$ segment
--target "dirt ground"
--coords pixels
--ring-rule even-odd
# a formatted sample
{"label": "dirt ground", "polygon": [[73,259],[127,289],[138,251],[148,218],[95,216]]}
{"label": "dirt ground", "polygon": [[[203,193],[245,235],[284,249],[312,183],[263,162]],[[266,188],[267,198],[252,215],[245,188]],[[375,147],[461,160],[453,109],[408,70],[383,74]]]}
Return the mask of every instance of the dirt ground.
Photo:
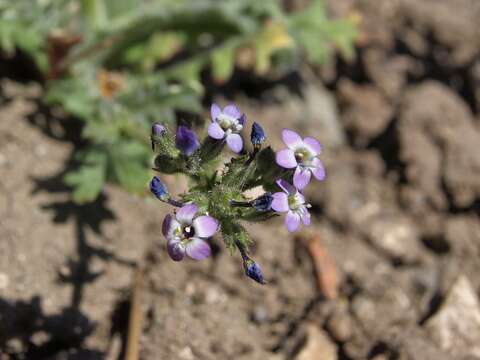
{"label": "dirt ground", "polygon": [[[140,343],[142,359],[294,359],[298,360],[365,359],[480,359],[480,150],[480,29],[480,2],[473,0],[329,0],[330,11],[337,16],[353,16],[361,22],[356,59],[348,63],[341,60],[318,69],[300,69],[299,75],[255,93],[236,92],[233,96],[250,119],[262,123],[273,146],[280,147],[280,128],[288,126],[321,139],[328,180],[312,185],[307,192],[315,216],[310,231],[318,235],[316,245],[336,266],[324,268],[319,279],[337,278],[327,286],[334,296],[318,289],[318,275],[308,246],[287,233],[280,219],[248,228],[257,244],[252,255],[262,265],[268,284],[263,287],[244,277],[239,254],[231,256],[218,239],[214,239],[214,255],[208,261],[174,263],[167,257],[160,224],[169,207],[150,198],[137,198],[109,185],[97,203],[81,206],[72,203],[61,180],[63,172],[70,167],[80,128],[66,124],[56,109],[43,109],[38,100],[42,92],[38,84],[1,79],[0,93],[0,359],[120,359],[125,349],[132,282],[136,263],[147,266],[141,300],[144,319]],[[213,89],[211,97],[224,103],[221,93],[229,87]],[[182,190],[182,179],[170,178],[170,189]]]}

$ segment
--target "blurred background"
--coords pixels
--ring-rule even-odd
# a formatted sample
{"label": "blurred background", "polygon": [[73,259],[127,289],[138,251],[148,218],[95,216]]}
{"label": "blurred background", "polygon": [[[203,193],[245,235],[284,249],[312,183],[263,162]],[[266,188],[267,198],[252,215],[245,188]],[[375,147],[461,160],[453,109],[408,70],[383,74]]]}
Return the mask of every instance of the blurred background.
{"label": "blurred background", "polygon": [[[480,151],[480,2],[475,0],[116,0],[0,0],[0,359],[272,359],[321,360],[346,359],[480,359]],[[214,255],[206,261],[174,263],[167,257],[160,224],[169,207],[153,199],[146,189],[153,159],[148,135],[153,122],[189,125],[204,135],[211,102],[238,104],[249,120],[261,123],[273,148],[281,148],[280,130],[285,126],[319,139],[324,147],[321,157],[327,168],[327,180],[311,184],[306,194],[312,206],[313,224],[307,231],[292,237],[279,219],[247,227],[257,245],[251,250],[269,283],[262,287],[244,276],[238,254],[231,256],[218,237],[213,239]],[[173,194],[186,190],[187,182],[179,175],[164,178]]]}

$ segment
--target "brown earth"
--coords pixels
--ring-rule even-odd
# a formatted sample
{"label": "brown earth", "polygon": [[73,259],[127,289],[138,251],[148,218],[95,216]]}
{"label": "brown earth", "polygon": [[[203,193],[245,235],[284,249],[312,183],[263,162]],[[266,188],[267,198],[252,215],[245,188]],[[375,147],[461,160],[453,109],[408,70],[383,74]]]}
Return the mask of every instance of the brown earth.
{"label": "brown earth", "polygon": [[[394,0],[330,0],[330,12],[341,17],[354,14],[362,20],[357,59],[347,64],[343,61],[312,71],[302,70],[301,96],[292,95],[282,83],[266,91],[257,100],[238,95],[235,99],[250,118],[263,124],[270,142],[278,148],[280,128],[287,126],[319,138],[324,146],[322,157],[329,175],[324,183],[315,183],[306,191],[315,215],[311,230],[319,236],[321,249],[335,261],[338,297],[330,299],[318,289],[314,264],[302,241],[287,234],[280,219],[248,228],[257,244],[252,255],[262,266],[269,283],[262,287],[244,277],[238,254],[231,256],[216,238],[214,256],[207,261],[174,263],[167,257],[160,229],[167,205],[130,195],[111,185],[96,203],[82,206],[71,203],[60,178],[72,163],[72,136],[56,109],[43,109],[37,101],[41,91],[35,84],[22,84],[3,80],[0,90],[0,359],[118,359],[124,349],[128,325],[129,298],[135,264],[146,265],[142,296],[143,326],[140,341],[142,359],[471,359],[480,358],[480,277],[480,151],[480,60],[479,3],[473,0]],[[184,187],[173,177],[169,186],[180,192]]]}

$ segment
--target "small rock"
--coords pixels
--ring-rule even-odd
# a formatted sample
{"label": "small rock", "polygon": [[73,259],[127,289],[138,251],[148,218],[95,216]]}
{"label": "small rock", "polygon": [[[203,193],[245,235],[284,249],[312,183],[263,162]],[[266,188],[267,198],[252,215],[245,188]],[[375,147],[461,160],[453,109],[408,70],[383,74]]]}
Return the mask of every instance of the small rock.
{"label": "small rock", "polygon": [[178,355],[180,359],[187,360],[191,360],[195,359],[195,357],[191,348],[187,346],[180,351]]}
{"label": "small rock", "polygon": [[1,167],[7,164],[7,158],[4,154],[0,153],[0,167]]}
{"label": "small rock", "polygon": [[48,151],[45,145],[37,145],[34,149],[34,154],[38,157],[40,158],[46,156],[48,152]]}
{"label": "small rock", "polygon": [[480,305],[476,295],[475,291],[467,278],[462,274],[452,286],[448,293],[446,298],[439,311],[430,318],[424,326],[432,338],[442,350],[449,351],[456,356],[462,354],[480,357]]}
{"label": "small rock", "polygon": [[372,219],[372,220],[367,226],[368,237],[373,244],[393,258],[401,259],[410,262],[415,261],[420,251],[419,248],[418,234],[415,225],[406,218],[396,214],[386,215],[388,214],[382,214]]}
{"label": "small rock", "polygon": [[14,338],[9,340],[8,341],[6,344],[6,348],[9,353],[15,354],[19,354],[23,352],[25,352],[25,346],[23,342],[19,339],[18,338]]}
{"label": "small rock", "polygon": [[35,344],[35,346],[39,347],[46,344],[47,342],[51,340],[51,335],[45,331],[38,331],[33,334],[30,339],[33,344]]}
{"label": "small rock", "polygon": [[339,84],[339,93],[340,103],[344,109],[342,116],[342,122],[347,130],[354,134],[353,138],[356,144],[361,146],[365,146],[374,138],[382,133],[388,125],[393,115],[393,108],[381,93],[374,86],[368,85],[357,85],[348,80],[341,80]]}
{"label": "small rock", "polygon": [[295,358],[295,360],[315,360],[319,359],[326,360],[337,360],[337,347],[329,338],[327,334],[314,325],[310,323],[307,330],[307,341],[304,347],[303,347]]}
{"label": "small rock", "polygon": [[9,279],[8,275],[4,273],[0,273],[0,290],[3,290],[7,288],[9,284]]}
{"label": "small rock", "polygon": [[328,320],[327,327],[333,337],[338,341],[344,342],[348,340],[352,335],[353,324],[351,319],[349,315],[344,311],[334,311]]}
{"label": "small rock", "polygon": [[254,322],[259,324],[264,323],[268,321],[270,317],[269,314],[267,307],[263,305],[257,305],[252,312],[252,319]]}
{"label": "small rock", "polygon": [[333,148],[341,146],[346,143],[346,136],[342,127],[339,121],[339,117],[337,107],[334,96],[326,89],[318,86],[311,85],[306,88],[305,93],[305,119],[309,119],[309,135],[315,137],[321,142],[323,146]]}

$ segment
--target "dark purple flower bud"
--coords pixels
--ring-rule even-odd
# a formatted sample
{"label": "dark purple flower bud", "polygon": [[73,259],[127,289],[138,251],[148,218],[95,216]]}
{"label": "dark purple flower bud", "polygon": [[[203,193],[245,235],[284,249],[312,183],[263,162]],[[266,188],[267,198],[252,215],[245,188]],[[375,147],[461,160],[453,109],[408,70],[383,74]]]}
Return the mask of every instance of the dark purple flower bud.
{"label": "dark purple flower bud", "polygon": [[262,128],[258,123],[254,122],[252,125],[251,137],[251,141],[255,148],[256,147],[260,147],[264,141],[265,141],[266,137]]}
{"label": "dark purple flower bud", "polygon": [[264,279],[262,271],[260,265],[258,264],[254,261],[248,258],[244,260],[244,264],[245,274],[252,279],[261,284],[265,284],[266,283]]}
{"label": "dark purple flower bud", "polygon": [[150,189],[151,191],[159,200],[164,201],[168,201],[169,197],[169,195],[168,191],[166,187],[157,176],[154,176],[150,182]]}
{"label": "dark purple flower bud", "polygon": [[189,156],[193,154],[200,146],[200,144],[194,132],[188,128],[184,126],[179,126],[177,130],[176,137],[176,145],[178,149],[182,151],[185,155]]}
{"label": "dark purple flower bud", "polygon": [[253,200],[252,204],[255,209],[260,212],[263,212],[270,211],[273,199],[273,197],[271,193],[270,192],[266,192],[266,193]]}

